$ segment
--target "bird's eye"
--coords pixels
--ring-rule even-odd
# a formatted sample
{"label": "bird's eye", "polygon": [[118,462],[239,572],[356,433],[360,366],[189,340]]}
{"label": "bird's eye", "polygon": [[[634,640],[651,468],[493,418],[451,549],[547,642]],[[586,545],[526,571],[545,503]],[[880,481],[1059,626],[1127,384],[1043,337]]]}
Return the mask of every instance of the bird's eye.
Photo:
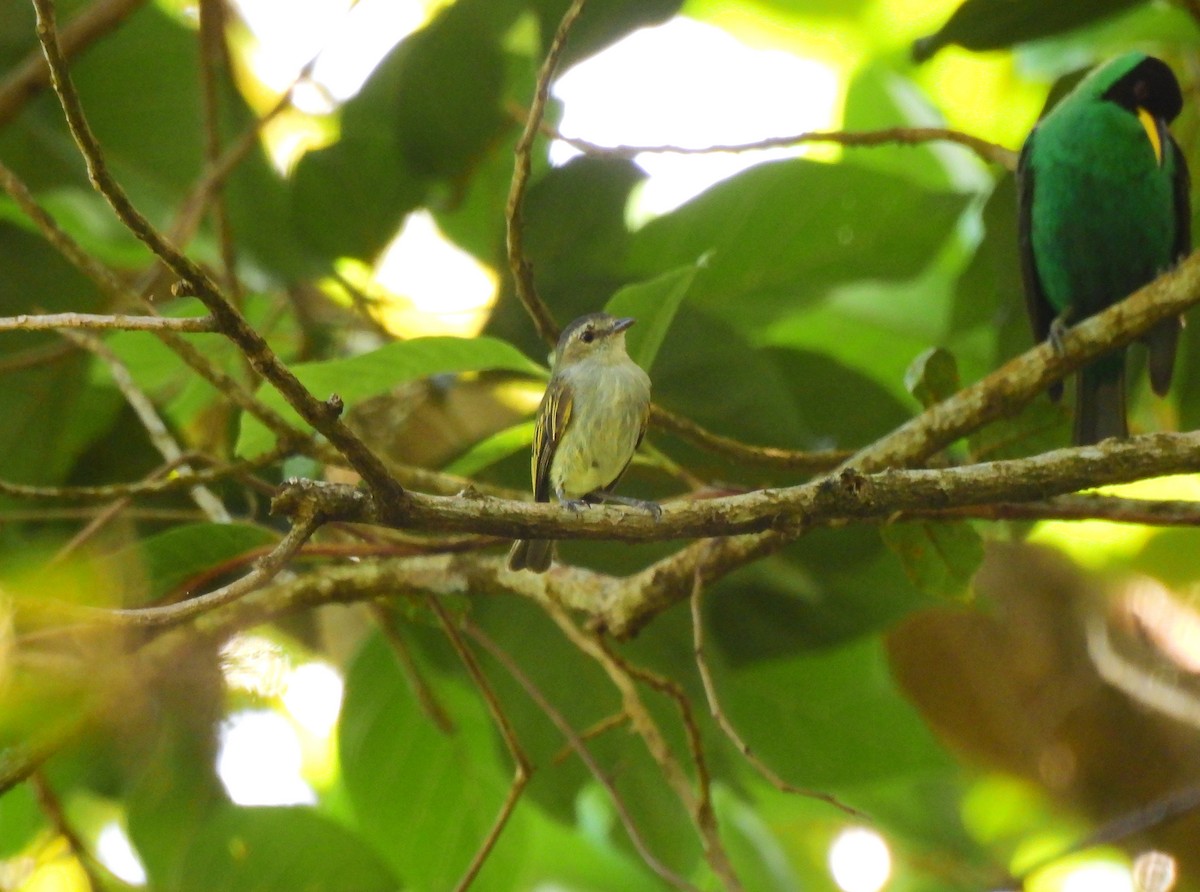
{"label": "bird's eye", "polygon": [[591,329],[585,329],[580,336],[580,339],[585,343],[591,343],[595,337],[595,332]]}

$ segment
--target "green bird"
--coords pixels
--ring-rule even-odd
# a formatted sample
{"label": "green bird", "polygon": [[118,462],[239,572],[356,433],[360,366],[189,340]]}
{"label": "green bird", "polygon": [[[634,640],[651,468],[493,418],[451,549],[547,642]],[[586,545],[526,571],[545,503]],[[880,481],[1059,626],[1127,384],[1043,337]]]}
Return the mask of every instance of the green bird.
{"label": "green bird", "polygon": [[[1034,127],[1023,146],[1018,167],[1019,242],[1026,304],[1035,339],[1059,344],[1063,327],[1112,306],[1171,267],[1190,251],[1189,177],[1183,155],[1167,128],[1183,107],[1179,83],[1164,61],[1132,51],[1094,69]],[[1092,362],[1077,373],[1074,442],[1081,445],[1128,435],[1125,401],[1125,352],[1122,348]],[[1170,386],[1181,319],[1173,318],[1160,323],[1141,338],[1149,350],[1149,373],[1153,391],[1162,396]],[[1062,394],[1060,383],[1050,390],[1054,400]]]}

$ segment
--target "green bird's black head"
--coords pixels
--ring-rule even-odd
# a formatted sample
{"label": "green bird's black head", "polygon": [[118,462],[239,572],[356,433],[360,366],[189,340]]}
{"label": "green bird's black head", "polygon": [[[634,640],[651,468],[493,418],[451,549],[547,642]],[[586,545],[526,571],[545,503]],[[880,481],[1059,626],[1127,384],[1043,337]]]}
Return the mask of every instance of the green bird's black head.
{"label": "green bird's black head", "polygon": [[1136,115],[1142,109],[1153,117],[1166,122],[1174,120],[1183,108],[1182,90],[1174,74],[1164,62],[1157,58],[1136,52],[1126,54],[1101,67],[1094,75],[1102,98],[1115,103]]}

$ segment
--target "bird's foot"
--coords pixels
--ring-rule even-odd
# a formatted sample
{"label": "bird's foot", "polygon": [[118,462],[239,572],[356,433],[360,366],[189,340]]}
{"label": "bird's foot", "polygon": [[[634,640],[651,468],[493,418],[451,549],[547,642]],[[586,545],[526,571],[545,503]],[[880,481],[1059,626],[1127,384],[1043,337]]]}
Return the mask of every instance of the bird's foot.
{"label": "bird's foot", "polygon": [[1063,313],[1052,321],[1049,327],[1047,340],[1057,356],[1061,356],[1065,351],[1065,337],[1069,327],[1069,319],[1067,313]]}
{"label": "bird's foot", "polygon": [[647,511],[657,520],[661,517],[662,511],[661,505],[654,501],[640,499],[608,493],[593,494],[598,501],[619,504],[629,507]]}
{"label": "bird's foot", "polygon": [[561,502],[567,509],[573,512],[578,512],[589,506],[589,503],[584,499],[565,499]]}

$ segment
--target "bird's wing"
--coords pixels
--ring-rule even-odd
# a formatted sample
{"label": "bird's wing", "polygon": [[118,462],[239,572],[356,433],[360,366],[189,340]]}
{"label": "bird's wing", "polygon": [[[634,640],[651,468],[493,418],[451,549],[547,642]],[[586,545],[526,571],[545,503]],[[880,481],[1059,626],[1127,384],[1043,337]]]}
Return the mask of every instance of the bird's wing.
{"label": "bird's wing", "polygon": [[550,471],[555,452],[570,421],[573,405],[573,394],[570,385],[560,377],[552,377],[539,407],[534,433],[531,468],[535,501],[548,502],[551,495]]}
{"label": "bird's wing", "polygon": [[1025,296],[1027,311],[1035,339],[1038,343],[1047,339],[1055,314],[1046,297],[1037,271],[1032,240],[1032,206],[1034,194],[1035,178],[1031,158],[1036,129],[1026,141],[1019,157],[1017,174],[1018,192],[1018,240],[1023,288]]}
{"label": "bird's wing", "polygon": [[[1034,197],[1035,175],[1031,158],[1036,132],[1036,127],[1026,140],[1019,157],[1017,173],[1018,201],[1018,244],[1023,288],[1027,311],[1035,342],[1039,344],[1048,338],[1055,314],[1045,295],[1037,269],[1032,240],[1032,206]],[[1062,382],[1056,382],[1048,389],[1052,399],[1058,400],[1062,393]]]}
{"label": "bird's wing", "polygon": [[1175,222],[1175,239],[1173,249],[1173,259],[1177,261],[1181,260],[1192,251],[1191,233],[1190,180],[1188,168],[1182,151],[1173,136],[1167,135],[1175,161],[1175,169],[1173,179]]}

